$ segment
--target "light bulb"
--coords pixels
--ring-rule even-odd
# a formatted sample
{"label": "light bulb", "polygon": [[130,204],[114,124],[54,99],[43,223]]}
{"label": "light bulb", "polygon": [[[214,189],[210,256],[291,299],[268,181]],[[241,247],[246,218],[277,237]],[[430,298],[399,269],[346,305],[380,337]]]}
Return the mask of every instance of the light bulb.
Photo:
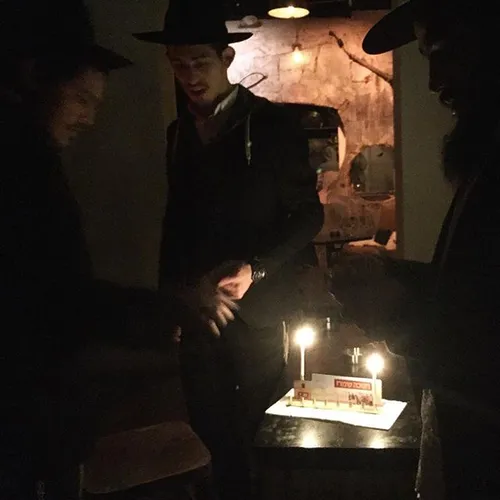
{"label": "light bulb", "polygon": [[296,7],[292,5],[288,5],[290,6],[272,9],[267,13],[272,17],[283,19],[297,19],[305,17],[309,14],[309,10],[305,8],[300,7]]}
{"label": "light bulb", "polygon": [[293,61],[297,64],[300,64],[304,62],[304,56],[302,52],[298,46],[297,45],[294,49],[292,57],[293,57]]}

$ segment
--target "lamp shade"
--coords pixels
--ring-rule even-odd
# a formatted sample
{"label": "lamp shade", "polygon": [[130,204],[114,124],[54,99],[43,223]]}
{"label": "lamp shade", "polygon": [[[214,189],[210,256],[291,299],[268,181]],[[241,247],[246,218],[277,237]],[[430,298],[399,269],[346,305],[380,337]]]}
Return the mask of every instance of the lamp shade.
{"label": "lamp shade", "polygon": [[296,19],[305,17],[309,15],[309,10],[307,7],[307,2],[304,0],[270,0],[270,3],[268,13],[269,16],[280,19]]}

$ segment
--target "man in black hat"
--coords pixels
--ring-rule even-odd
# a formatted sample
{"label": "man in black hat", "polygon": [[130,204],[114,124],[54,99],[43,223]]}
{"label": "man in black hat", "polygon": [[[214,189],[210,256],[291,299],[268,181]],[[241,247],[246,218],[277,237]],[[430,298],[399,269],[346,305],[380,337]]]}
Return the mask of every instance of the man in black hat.
{"label": "man in black hat", "polygon": [[92,27],[84,4],[78,0],[42,2],[25,0],[7,0],[0,5],[0,48],[3,71],[0,77],[0,150],[3,157],[0,179],[0,296],[3,339],[0,361],[1,398],[0,407],[0,498],[12,500],[27,500],[36,498],[68,500],[80,497],[79,466],[93,442],[92,424],[93,412],[80,392],[75,364],[78,353],[88,341],[116,331],[119,338],[126,334],[130,295],[115,287],[100,286],[92,278],[91,264],[85,241],[79,208],[66,182],[61,163],[61,152],[77,134],[93,124],[97,108],[103,97],[109,71],[131,65],[129,60],[95,43]]}
{"label": "man in black hat", "polygon": [[[181,344],[181,366],[192,425],[211,450],[215,474],[223,498],[244,498],[249,494],[248,471],[244,454],[260,420],[274,396],[278,396],[285,362],[282,326],[286,297],[293,294],[295,268],[316,262],[311,241],[321,228],[323,213],[316,191],[316,174],[308,164],[308,145],[298,123],[289,118],[284,108],[254,95],[244,87],[229,83],[227,72],[236,54],[230,44],[248,39],[252,33],[228,33],[222,12],[212,3],[177,2],[171,2],[162,31],[136,34],[140,40],[164,45],[176,78],[188,101],[187,111],[170,125],[167,135],[167,171],[169,188],[161,249],[160,284],[194,315],[205,319],[205,328],[183,328]],[[233,316],[234,301],[238,303],[238,312]]]}
{"label": "man in black hat", "polygon": [[30,113],[38,115],[37,120],[47,126],[53,145],[60,149],[67,146],[73,137],[93,123],[96,108],[102,99],[108,74],[112,70],[129,66],[132,62],[117,53],[95,43],[93,30],[85,5],[79,1],[52,0],[47,4],[29,0],[5,0],[1,6],[0,54],[4,69],[0,83],[6,112],[8,104],[23,101],[24,108],[31,107]]}
{"label": "man in black hat", "polygon": [[378,327],[386,336],[392,325],[394,345],[410,360],[416,384],[424,388],[422,403],[423,428],[419,488],[422,499],[442,498],[439,477],[442,469],[447,500],[500,498],[500,392],[496,383],[500,345],[498,307],[500,292],[500,265],[495,249],[500,245],[500,223],[498,149],[500,138],[500,99],[496,90],[500,83],[500,71],[497,64],[499,14],[493,10],[486,10],[484,2],[465,0],[410,0],[381,19],[368,33],[363,42],[363,49],[370,54],[379,54],[417,40],[420,52],[429,60],[429,87],[455,115],[455,125],[444,141],[442,159],[444,174],[456,189],[455,196],[442,228],[432,263],[428,265],[385,260],[385,273],[357,287],[348,279],[344,287],[337,277],[333,291],[355,319],[373,333]]}

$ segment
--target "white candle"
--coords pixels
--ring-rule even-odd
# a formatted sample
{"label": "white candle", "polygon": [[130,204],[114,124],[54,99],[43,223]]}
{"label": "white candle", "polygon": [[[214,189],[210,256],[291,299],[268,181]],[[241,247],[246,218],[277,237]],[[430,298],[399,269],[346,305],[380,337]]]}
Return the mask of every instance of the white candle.
{"label": "white candle", "polygon": [[303,380],[305,379],[305,346],[301,344],[300,349],[301,356],[300,363],[300,379]]}
{"label": "white candle", "polygon": [[312,345],[315,336],[315,332],[312,328],[308,326],[304,326],[297,330],[296,335],[296,342],[300,348],[300,379],[303,380],[305,379],[305,352],[306,348]]}
{"label": "white candle", "polygon": [[374,371],[372,374],[372,391],[373,405],[375,409],[377,409],[376,402],[376,374]]}
{"label": "white candle", "polygon": [[371,372],[372,376],[372,395],[374,408],[377,409],[376,402],[376,389],[377,377],[378,373],[382,370],[384,365],[384,361],[381,355],[376,352],[368,357],[366,364],[367,368]]}

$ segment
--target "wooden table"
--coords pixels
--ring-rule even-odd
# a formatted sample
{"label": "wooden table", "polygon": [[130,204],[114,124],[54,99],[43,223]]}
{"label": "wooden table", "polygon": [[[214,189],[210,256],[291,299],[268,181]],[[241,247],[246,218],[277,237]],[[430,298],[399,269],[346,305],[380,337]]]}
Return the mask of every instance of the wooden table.
{"label": "wooden table", "polygon": [[[277,416],[266,415],[255,440],[255,451],[260,471],[270,478],[273,470],[274,485],[273,498],[323,498],[317,488],[327,491],[325,498],[334,499],[358,498],[353,492],[357,491],[360,498],[393,499],[402,500],[413,497],[413,481],[417,466],[420,437],[420,418],[404,360],[386,350],[385,344],[368,346],[366,337],[356,328],[344,325],[339,332],[333,333],[331,338],[323,338],[306,355],[306,380],[312,372],[358,376],[370,376],[364,369],[362,357],[357,370],[353,369],[350,359],[344,352],[357,345],[365,352],[375,347],[378,353],[383,350],[386,366],[380,377],[383,381],[383,398],[409,402],[407,406],[390,431],[384,431],[357,427],[345,424]],[[299,370],[298,348],[292,343],[289,367],[291,378],[298,378]],[[266,494],[269,494],[270,484],[264,478]],[[303,489],[300,495],[293,491]]]}

